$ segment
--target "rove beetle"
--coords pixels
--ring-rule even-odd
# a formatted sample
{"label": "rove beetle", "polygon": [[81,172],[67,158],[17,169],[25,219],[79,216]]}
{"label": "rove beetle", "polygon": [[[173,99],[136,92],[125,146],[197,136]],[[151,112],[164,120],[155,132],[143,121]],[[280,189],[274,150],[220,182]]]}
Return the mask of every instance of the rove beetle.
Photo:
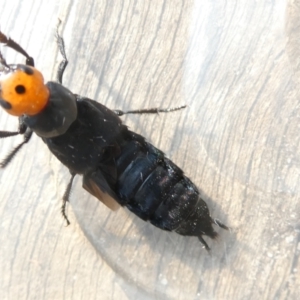
{"label": "rove beetle", "polygon": [[17,132],[0,131],[0,138],[8,137],[22,134],[25,138],[1,163],[0,168],[6,167],[23,145],[29,142],[33,132],[37,134],[47,145],[49,149],[70,171],[71,177],[63,197],[62,214],[68,224],[70,224],[65,212],[66,203],[69,199],[70,192],[75,175],[79,174],[83,176],[83,188],[114,210],[123,205],[142,219],[163,230],[174,231],[181,235],[196,236],[207,250],[211,250],[202,236],[205,235],[213,239],[218,235],[212,225],[215,224],[228,231],[226,226],[216,219],[211,218],[207,205],[201,197],[197,188],[172,161],[165,157],[164,153],[146,141],[144,137],[131,131],[124,125],[119,117],[125,114],[137,114],[167,112],[176,111],[186,106],[168,109],[144,109],[124,112],[120,110],[111,110],[95,101],[73,93],[61,84],[64,71],[68,63],[63,39],[57,32],[57,43],[63,58],[59,65],[57,75],[57,81],[50,81],[45,84],[42,74],[34,67],[34,61],[20,45],[5,35],[0,30],[0,42],[26,57],[26,64],[8,64],[0,51],[0,104],[6,112],[19,118],[19,128]]}

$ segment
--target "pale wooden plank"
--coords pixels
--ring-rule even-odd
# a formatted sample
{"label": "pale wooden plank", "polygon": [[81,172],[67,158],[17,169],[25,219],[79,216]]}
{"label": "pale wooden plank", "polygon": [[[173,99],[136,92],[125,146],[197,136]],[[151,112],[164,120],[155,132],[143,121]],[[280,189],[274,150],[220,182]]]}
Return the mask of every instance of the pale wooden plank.
{"label": "pale wooden plank", "polygon": [[[0,255],[1,272],[0,293],[5,299],[167,299],[296,299],[300,282],[299,269],[299,140],[298,136],[299,96],[299,68],[297,52],[299,8],[296,4],[242,1],[238,3],[177,1],[117,1],[84,1],[12,1],[1,6],[1,30],[20,42],[36,60],[36,65],[44,74],[47,80],[55,77],[55,66],[60,58],[53,37],[58,17],[62,19],[62,28],[70,63],[63,83],[73,91],[97,100],[112,108],[131,109],[160,106],[167,107],[185,104],[189,106],[185,111],[156,116],[133,116],[124,118],[129,127],[142,134],[176,161],[201,189],[213,215],[233,228],[232,233],[220,232],[220,238],[215,242],[209,242],[213,254],[208,255],[196,239],[183,237],[159,231],[123,210],[113,213],[81,189],[80,177],[76,182],[68,211],[72,224],[66,229],[60,214],[60,199],[70,174],[51,155],[43,143],[36,137],[0,175],[1,202]],[[1,111],[0,129],[13,130],[18,122]],[[1,158],[17,142],[17,138],[0,140]],[[4,50],[8,62],[19,62],[20,57]]]}

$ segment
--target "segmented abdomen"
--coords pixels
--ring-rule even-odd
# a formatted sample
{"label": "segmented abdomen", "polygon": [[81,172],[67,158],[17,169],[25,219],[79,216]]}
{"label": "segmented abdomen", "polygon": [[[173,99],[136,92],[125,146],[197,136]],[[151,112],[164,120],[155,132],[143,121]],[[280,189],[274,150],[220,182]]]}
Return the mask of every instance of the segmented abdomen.
{"label": "segmented abdomen", "polygon": [[183,235],[198,236],[203,243],[201,235],[207,235],[213,238],[217,235],[212,226],[213,221],[210,216],[206,203],[201,199],[197,187],[184,175],[182,170],[171,161],[165,157],[163,153],[152,145],[146,142],[140,135],[130,132],[131,137],[122,148],[121,154],[116,160],[118,176],[117,191],[121,204],[125,206],[134,213],[141,218],[164,230],[173,231]]}

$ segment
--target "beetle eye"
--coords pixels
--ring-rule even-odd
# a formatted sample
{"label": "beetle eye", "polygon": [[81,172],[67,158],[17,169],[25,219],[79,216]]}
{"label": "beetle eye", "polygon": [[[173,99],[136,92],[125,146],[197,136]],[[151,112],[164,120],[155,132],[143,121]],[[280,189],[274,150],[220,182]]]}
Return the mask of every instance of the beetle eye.
{"label": "beetle eye", "polygon": [[15,91],[19,94],[24,94],[26,90],[24,86],[22,85],[18,85],[15,87]]}

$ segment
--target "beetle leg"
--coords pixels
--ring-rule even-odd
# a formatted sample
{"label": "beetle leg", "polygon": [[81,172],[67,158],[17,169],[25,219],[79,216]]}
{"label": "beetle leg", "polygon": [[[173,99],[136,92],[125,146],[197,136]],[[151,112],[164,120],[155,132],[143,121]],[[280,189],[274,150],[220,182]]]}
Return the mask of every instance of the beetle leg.
{"label": "beetle leg", "polygon": [[113,110],[118,116],[122,116],[126,114],[157,114],[161,112],[166,113],[175,111],[180,110],[186,108],[186,105],[182,105],[182,106],[171,108],[164,109],[158,108],[143,109],[135,110],[130,110],[125,112],[121,110]]}
{"label": "beetle leg", "polygon": [[201,235],[199,236],[198,237],[199,241],[200,241],[208,252],[210,251],[210,247],[208,246],[206,242],[202,237]]}
{"label": "beetle leg", "polygon": [[230,228],[225,225],[218,220],[217,219],[213,219],[213,223],[214,223],[220,227],[226,230],[230,230]]}
{"label": "beetle leg", "polygon": [[23,122],[22,118],[19,118],[19,124],[18,131],[11,132],[7,131],[0,131],[0,138],[4,138],[14,136],[20,134],[24,134],[26,132],[27,128],[27,127]]}
{"label": "beetle leg", "polygon": [[2,138],[14,136],[20,134],[24,134],[24,139],[22,143],[21,143],[12,150],[9,154],[0,164],[0,168],[3,168],[7,166],[11,161],[16,154],[22,147],[24,144],[28,143],[31,137],[33,132],[31,129],[27,129],[27,126],[23,123],[21,119],[19,119],[19,129],[17,132],[1,131],[0,132],[0,138]]}
{"label": "beetle leg", "polygon": [[62,201],[63,201],[61,209],[61,212],[63,217],[66,221],[67,222],[67,226],[70,225],[70,221],[68,219],[67,215],[65,211],[66,207],[66,203],[69,202],[69,198],[72,186],[73,181],[76,174],[70,171],[71,173],[71,178],[68,184],[63,197]]}
{"label": "beetle leg", "polygon": [[14,136],[20,134],[18,131],[13,132],[7,131],[0,131],[0,138],[4,138]]}
{"label": "beetle leg", "polygon": [[67,66],[68,62],[68,61],[65,50],[65,46],[63,37],[59,34],[58,30],[61,22],[61,20],[59,20],[59,22],[57,26],[56,33],[57,42],[59,50],[63,58],[58,67],[57,74],[57,80],[61,85],[62,83],[63,74]]}

